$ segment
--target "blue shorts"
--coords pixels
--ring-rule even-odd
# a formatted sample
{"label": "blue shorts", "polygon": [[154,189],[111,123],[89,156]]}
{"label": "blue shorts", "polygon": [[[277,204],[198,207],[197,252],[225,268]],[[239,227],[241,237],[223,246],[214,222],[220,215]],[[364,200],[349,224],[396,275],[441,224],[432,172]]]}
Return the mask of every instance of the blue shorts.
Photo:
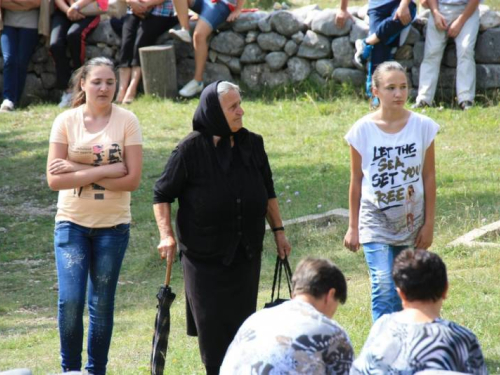
{"label": "blue shorts", "polygon": [[196,0],[194,4],[190,9],[197,13],[201,19],[211,26],[212,30],[216,30],[218,27],[224,23],[231,12],[228,6],[225,2],[219,0],[218,2],[214,3],[210,0]]}

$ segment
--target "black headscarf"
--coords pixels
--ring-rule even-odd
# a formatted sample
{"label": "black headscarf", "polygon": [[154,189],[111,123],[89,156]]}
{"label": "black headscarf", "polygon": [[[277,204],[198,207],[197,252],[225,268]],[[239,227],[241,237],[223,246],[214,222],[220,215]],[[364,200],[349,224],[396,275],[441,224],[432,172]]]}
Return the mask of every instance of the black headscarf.
{"label": "black headscarf", "polygon": [[216,155],[218,163],[226,174],[229,170],[232,158],[230,135],[233,136],[234,141],[240,152],[244,165],[249,167],[251,154],[251,145],[247,130],[243,128],[233,134],[228,124],[220,104],[217,92],[217,86],[221,81],[217,81],[209,85],[202,91],[199,104],[195,112],[193,119],[193,130],[209,136],[217,136],[221,137],[216,147]]}

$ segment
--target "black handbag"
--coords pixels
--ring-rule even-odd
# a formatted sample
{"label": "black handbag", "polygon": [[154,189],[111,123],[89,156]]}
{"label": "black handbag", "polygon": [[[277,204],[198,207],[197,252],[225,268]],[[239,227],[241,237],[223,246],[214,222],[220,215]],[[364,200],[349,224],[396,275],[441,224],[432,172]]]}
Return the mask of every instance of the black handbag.
{"label": "black handbag", "polygon": [[[275,268],[273,284],[272,291],[271,302],[265,303],[264,308],[269,308],[274,307],[290,299],[286,299],[280,298],[280,292],[282,273],[283,268],[284,271],[290,296],[291,299],[292,295],[291,285],[292,277],[292,273],[287,257],[282,259],[278,255],[277,258]],[[276,284],[278,282],[276,299],[274,298],[276,289]]]}

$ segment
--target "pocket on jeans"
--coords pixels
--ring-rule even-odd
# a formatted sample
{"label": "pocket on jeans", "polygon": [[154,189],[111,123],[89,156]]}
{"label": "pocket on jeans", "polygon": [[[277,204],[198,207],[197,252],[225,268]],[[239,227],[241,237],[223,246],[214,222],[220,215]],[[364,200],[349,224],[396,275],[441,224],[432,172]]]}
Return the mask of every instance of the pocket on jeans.
{"label": "pocket on jeans", "polygon": [[112,226],[113,231],[115,231],[121,234],[126,234],[130,229],[130,224],[128,223],[124,224],[120,224],[113,227]]}

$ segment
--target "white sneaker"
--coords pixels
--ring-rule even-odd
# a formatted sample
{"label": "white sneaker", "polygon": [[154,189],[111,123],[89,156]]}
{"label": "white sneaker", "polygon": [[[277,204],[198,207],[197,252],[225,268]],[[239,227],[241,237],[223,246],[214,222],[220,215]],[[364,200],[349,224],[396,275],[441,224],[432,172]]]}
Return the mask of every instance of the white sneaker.
{"label": "white sneaker", "polygon": [[179,92],[180,95],[184,97],[191,97],[199,93],[203,90],[204,86],[203,82],[197,82],[199,81],[193,79],[184,86]]}
{"label": "white sneaker", "polygon": [[61,108],[70,107],[72,102],[72,96],[73,96],[72,92],[64,92],[61,97],[61,100],[58,106]]}
{"label": "white sneaker", "polygon": [[0,112],[10,112],[14,110],[14,104],[11,100],[7,99],[4,99],[0,107]]}
{"label": "white sneaker", "polygon": [[186,43],[192,43],[192,38],[189,32],[189,30],[182,28],[180,29],[171,29],[169,30],[169,34],[176,39]]}

